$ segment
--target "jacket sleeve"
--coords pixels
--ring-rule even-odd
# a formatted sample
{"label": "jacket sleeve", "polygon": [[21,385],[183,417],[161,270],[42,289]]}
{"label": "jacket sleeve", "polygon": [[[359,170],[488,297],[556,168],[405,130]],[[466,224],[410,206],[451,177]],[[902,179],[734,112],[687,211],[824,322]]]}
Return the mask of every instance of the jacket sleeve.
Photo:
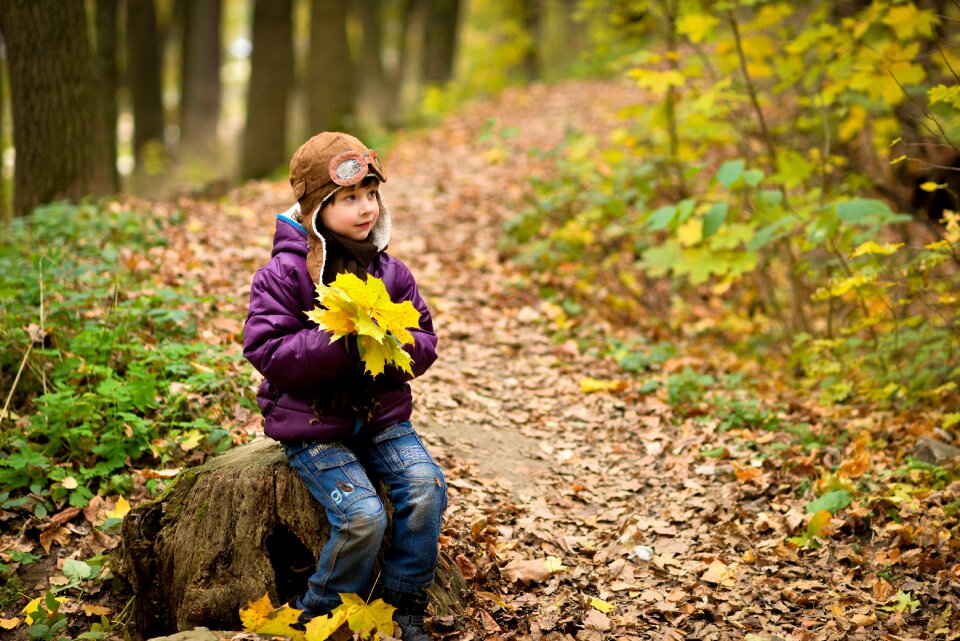
{"label": "jacket sleeve", "polygon": [[308,389],[315,387],[318,382],[330,379],[355,366],[354,360],[348,355],[345,341],[330,342],[330,334],[309,323],[301,310],[297,309],[299,298],[295,279],[281,277],[266,269],[260,269],[254,278],[251,290],[249,310],[244,327],[244,355],[266,379],[286,390]]}
{"label": "jacket sleeve", "polygon": [[388,366],[385,370],[385,374],[392,379],[400,381],[407,381],[424,374],[437,358],[437,337],[434,331],[431,314],[424,300],[420,294],[414,278],[407,267],[401,264],[401,273],[397,276],[398,292],[391,292],[393,302],[398,303],[408,300],[415,306],[420,313],[419,327],[409,330],[415,341],[412,345],[404,345],[403,349],[411,356],[413,376],[393,366]]}

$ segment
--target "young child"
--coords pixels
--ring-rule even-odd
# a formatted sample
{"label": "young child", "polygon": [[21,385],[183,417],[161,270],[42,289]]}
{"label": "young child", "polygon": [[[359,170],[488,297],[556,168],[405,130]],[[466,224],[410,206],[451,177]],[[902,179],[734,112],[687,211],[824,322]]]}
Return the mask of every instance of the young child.
{"label": "young child", "polygon": [[378,155],[356,138],[340,132],[322,132],[304,143],[291,159],[290,180],[298,203],[278,217],[271,260],[255,274],[244,332],[244,354],[264,377],[257,400],[265,420],[265,434],[281,442],[288,460],[326,511],[331,530],[305,594],[297,600],[301,627],[312,618],[329,613],[341,602],[338,593],[359,593],[372,588],[374,568],[389,519],[369,474],[386,482],[393,507],[391,543],[385,550],[380,577],[386,602],[397,607],[394,617],[405,641],[427,641],[423,625],[428,589],[434,578],[442,513],[446,507],[446,484],[441,472],[425,449],[410,422],[412,399],[408,374],[392,366],[375,378],[364,372],[354,336],[330,343],[331,333],[319,330],[303,313],[316,307],[315,284],[330,284],[340,272],[381,278],[395,303],[410,300],[420,312],[419,328],[411,329],[415,344],[403,346],[411,356],[414,375],[419,376],[436,360],[436,339],[429,311],[407,266],[385,252],[391,233],[390,215],[378,191],[386,176]]}

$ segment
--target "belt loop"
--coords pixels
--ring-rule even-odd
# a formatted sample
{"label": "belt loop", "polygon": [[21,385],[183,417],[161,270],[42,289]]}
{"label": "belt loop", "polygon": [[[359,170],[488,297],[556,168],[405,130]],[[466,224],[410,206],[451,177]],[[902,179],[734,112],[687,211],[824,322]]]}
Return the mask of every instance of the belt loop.
{"label": "belt loop", "polygon": [[358,418],[356,420],[352,435],[355,436],[358,434],[362,426],[362,421]]}

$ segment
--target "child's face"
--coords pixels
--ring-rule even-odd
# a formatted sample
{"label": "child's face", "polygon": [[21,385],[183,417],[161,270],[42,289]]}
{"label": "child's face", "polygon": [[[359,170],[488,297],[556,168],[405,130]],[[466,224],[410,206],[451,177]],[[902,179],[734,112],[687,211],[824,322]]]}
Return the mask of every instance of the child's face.
{"label": "child's face", "polygon": [[320,213],[323,224],[331,231],[356,241],[362,241],[366,239],[379,217],[379,204],[377,196],[379,183],[375,181],[368,185],[361,184],[340,189],[332,197],[333,202],[324,207]]}

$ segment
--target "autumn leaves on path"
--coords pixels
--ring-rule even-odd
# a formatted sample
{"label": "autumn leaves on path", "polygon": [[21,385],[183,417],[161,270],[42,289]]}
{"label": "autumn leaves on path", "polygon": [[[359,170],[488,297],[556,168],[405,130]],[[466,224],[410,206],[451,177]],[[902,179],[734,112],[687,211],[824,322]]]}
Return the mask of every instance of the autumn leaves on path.
{"label": "autumn leaves on path", "polygon": [[[733,589],[740,557],[755,547],[731,524],[741,507],[715,466],[705,465],[698,452],[711,435],[670,424],[669,409],[653,401],[582,391],[584,378],[611,379],[617,376],[610,363],[581,354],[574,341],[556,343],[544,333],[550,311],[527,289],[519,286],[511,266],[498,259],[497,243],[503,222],[524,205],[529,177],[546,170],[529,151],[557,146],[567,125],[599,133],[616,124],[616,110],[636,95],[621,87],[576,85],[505,94],[499,101],[477,106],[427,135],[399,141],[390,155],[391,180],[383,192],[397,222],[391,251],[411,265],[435,313],[441,357],[427,376],[416,382],[416,420],[447,471],[452,489],[445,546],[477,588],[470,613],[478,635],[573,635],[580,639],[615,637],[670,638],[670,633],[737,638],[743,629],[764,629],[750,618],[776,619],[767,606],[751,608]],[[768,548],[781,543],[772,524]],[[480,142],[491,129],[496,145]],[[607,99],[602,105],[589,98],[602,93]],[[718,622],[724,616],[744,623]]]}
{"label": "autumn leaves on path", "polygon": [[[808,531],[811,520],[781,461],[757,455],[765,442],[790,435],[757,431],[755,447],[744,447],[745,430],[719,430],[720,417],[683,418],[654,395],[632,390],[590,392],[589,379],[608,381],[625,376],[594,350],[583,352],[573,340],[556,339],[553,307],[541,303],[529,281],[497,253],[503,223],[527,205],[530,178],[551,171],[539,151],[555,148],[569,126],[600,135],[619,124],[617,109],[638,99],[634,89],[614,84],[577,83],[510,91],[495,100],[471,106],[432,131],[401,135],[385,156],[389,180],[382,191],[395,225],[390,252],[410,265],[435,316],[441,359],[414,385],[416,425],[448,476],[451,492],[441,549],[461,567],[471,587],[468,610],[461,616],[434,619],[436,638],[467,639],[796,639],[872,639],[884,625],[908,639],[926,626],[903,619],[896,605],[899,593],[885,577],[861,569],[866,558],[876,565],[884,548],[870,549],[853,536],[801,551],[787,541]],[[220,233],[236,236],[222,246],[236,248],[238,293],[249,281],[245,269],[268,251],[273,214],[289,206],[289,188],[281,182],[243,187],[237,211],[221,213]],[[681,353],[663,368],[683,368],[694,357]],[[901,584],[920,593],[926,588],[909,582]]]}

